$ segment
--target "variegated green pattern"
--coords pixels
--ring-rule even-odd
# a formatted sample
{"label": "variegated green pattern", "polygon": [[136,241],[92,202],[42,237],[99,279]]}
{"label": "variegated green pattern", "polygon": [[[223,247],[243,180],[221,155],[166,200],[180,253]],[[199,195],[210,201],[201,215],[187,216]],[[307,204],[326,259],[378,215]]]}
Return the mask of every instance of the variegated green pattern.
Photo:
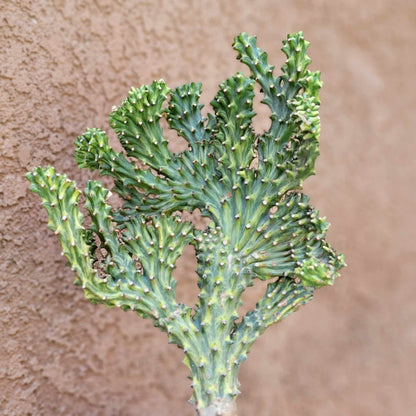
{"label": "variegated green pattern", "polygon": [[[249,67],[249,78],[239,72],[223,82],[211,104],[213,112],[204,117],[200,101],[201,84],[191,83],[170,90],[163,80],[131,90],[128,96],[110,115],[110,125],[116,133],[124,150],[117,153],[110,147],[106,133],[99,129],[90,129],[77,139],[75,158],[80,167],[95,170],[114,179],[114,190],[124,201],[121,208],[113,208],[108,202],[109,191],[98,181],[88,182],[84,194],[85,206],[92,223],[86,228],[78,205],[81,193],[73,182],[50,167],[33,169],[27,176],[31,183],[31,190],[40,196],[49,216],[49,227],[58,235],[63,251],[76,274],[76,283],[82,286],[89,300],[138,312],[140,316],[152,319],[185,353],[185,363],[190,369],[194,391],[193,400],[198,410],[233,401],[238,393],[237,372],[257,337],[269,326],[283,318],[311,299],[315,289],[332,283],[343,263],[343,255],[337,255],[325,240],[328,224],[309,203],[309,198],[300,192],[303,181],[313,173],[318,150],[320,126],[319,107],[320,73],[307,70],[310,59],[306,53],[309,44],[300,33],[289,35],[282,49],[287,58],[280,76],[274,76],[274,67],[267,62],[267,54],[257,47],[256,38],[243,33],[235,38],[234,47],[241,62]],[[178,303],[175,293],[176,282],[171,273],[186,244],[192,244],[197,252],[199,297],[194,306]],[[271,109],[270,126],[265,132],[257,133],[252,127],[254,90],[257,81],[264,96],[262,102]],[[266,292],[254,309],[241,318],[238,313],[243,293],[256,279],[269,281]],[[170,153],[161,122],[164,117],[168,126],[188,142],[188,148],[180,153]],[[211,221],[205,230],[197,230],[192,223],[181,219],[181,212],[197,209]]]}

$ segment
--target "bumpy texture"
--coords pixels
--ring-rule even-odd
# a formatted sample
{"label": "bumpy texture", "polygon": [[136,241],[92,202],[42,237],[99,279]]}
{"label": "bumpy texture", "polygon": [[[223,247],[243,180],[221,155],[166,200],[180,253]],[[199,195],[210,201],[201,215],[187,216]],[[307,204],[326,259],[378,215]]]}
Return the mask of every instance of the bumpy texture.
{"label": "bumpy texture", "polygon": [[[34,1],[1,2],[0,149],[0,303],[2,350],[0,357],[0,414],[9,415],[190,416],[193,412],[186,400],[191,393],[185,366],[181,365],[182,351],[166,343],[166,335],[152,327],[151,321],[119,309],[90,304],[72,284],[73,274],[65,264],[57,238],[46,227],[46,213],[23,176],[33,166],[52,165],[84,188],[86,179],[99,179],[97,174],[77,167],[72,156],[74,139],[89,125],[106,129],[112,104],[119,104],[132,85],[138,86],[163,77],[171,88],[195,79],[203,81],[202,103],[214,98],[219,82],[243,67],[233,57],[229,41],[242,30],[257,34],[261,47],[269,52],[269,61],[279,65],[284,58],[276,45],[286,34],[302,29],[310,42],[311,69],[322,69],[324,84],[321,94],[321,154],[316,163],[317,176],[307,179],[304,190],[316,207],[332,221],[326,238],[346,255],[349,265],[335,285],[315,292],[315,299],[258,339],[239,372],[242,393],[237,400],[241,416],[299,414],[376,416],[406,415],[415,407],[416,363],[414,351],[416,310],[413,295],[416,290],[415,195],[416,147],[413,132],[416,128],[414,88],[411,88],[416,62],[414,51],[416,3],[408,0],[392,2],[369,0],[364,8],[360,0],[272,2],[265,0],[244,3],[234,1],[125,0],[119,4],[108,0],[96,2]],[[178,299],[193,306],[197,293],[194,250],[188,245],[175,270]],[[259,280],[243,294],[243,313],[254,306],[268,282]],[[255,97],[254,108],[258,115],[252,120],[258,133],[267,127],[267,109]],[[183,150],[183,143],[166,130],[170,150]],[[114,136],[108,131],[111,145],[119,152]]]}
{"label": "bumpy texture", "polygon": [[[90,129],[77,139],[75,158],[80,167],[96,170],[115,179],[114,191],[125,201],[121,208],[112,208],[107,202],[109,192],[99,181],[89,181],[84,192],[85,206],[91,219],[91,226],[85,229],[79,205],[80,193],[73,182],[50,167],[35,169],[27,175],[33,191],[40,195],[49,216],[49,227],[58,235],[65,255],[77,275],[76,283],[82,286],[88,299],[127,310],[134,310],[142,317],[152,319],[185,353],[185,363],[191,371],[196,407],[200,410],[218,402],[232,402],[238,393],[237,372],[256,338],[271,324],[279,321],[311,298],[315,289],[332,283],[343,263],[343,257],[335,253],[324,240],[328,225],[308,203],[308,198],[298,191],[304,180],[314,172],[314,163],[318,154],[320,73],[307,70],[310,60],[306,53],[309,44],[301,32],[288,36],[282,49],[287,57],[281,76],[275,77],[264,52],[257,47],[255,38],[244,33],[236,37],[234,45],[240,60],[250,68],[251,78],[239,73],[224,81],[211,104],[214,112],[204,119],[200,102],[201,85],[193,83],[170,90],[162,79],[142,88],[132,88],[127,99],[110,114],[110,124],[116,132],[125,152],[116,153],[109,145],[106,134],[98,129]],[[186,244],[194,244],[197,255],[200,294],[195,309],[177,302],[172,271]],[[252,129],[254,86],[256,80],[260,85],[265,103],[271,110],[270,129],[258,136]],[[266,293],[253,310],[237,321],[242,294],[255,278],[270,280]],[[162,116],[188,143],[188,149],[178,154],[169,152],[160,122]],[[212,220],[204,231],[196,230],[190,222],[183,221],[178,212],[196,210]],[[162,107],[169,95],[169,106]],[[142,162],[143,167],[136,166],[135,160]]]}

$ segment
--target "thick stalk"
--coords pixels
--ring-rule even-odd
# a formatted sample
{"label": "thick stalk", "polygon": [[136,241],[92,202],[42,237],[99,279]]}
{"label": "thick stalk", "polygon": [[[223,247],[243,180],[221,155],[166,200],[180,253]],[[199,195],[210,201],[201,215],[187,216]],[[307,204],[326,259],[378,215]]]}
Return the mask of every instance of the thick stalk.
{"label": "thick stalk", "polygon": [[192,401],[200,409],[208,409],[214,404],[214,409],[221,404],[232,402],[239,393],[237,375],[241,362],[245,360],[245,355],[237,356],[233,354],[231,335],[234,323],[238,316],[237,311],[240,304],[240,298],[244,288],[244,278],[239,274],[240,268],[236,261],[227,241],[223,237],[214,234],[205,236],[205,247],[200,245],[199,258],[211,266],[205,269],[200,275],[199,285],[201,289],[199,298],[198,311],[194,319],[199,330],[196,336],[201,340],[199,348],[185,351],[185,364],[190,368],[194,391]]}
{"label": "thick stalk", "polygon": [[208,365],[201,366],[202,360],[199,365],[193,360],[191,361],[189,352],[186,355],[185,362],[191,370],[193,390],[193,396],[190,401],[194,404],[195,409],[198,410],[200,415],[216,415],[223,416],[236,414],[230,412],[234,407],[232,405],[235,401],[239,393],[238,387],[239,383],[237,377],[239,366],[238,364],[230,363],[228,357],[228,353],[218,357],[210,356]]}

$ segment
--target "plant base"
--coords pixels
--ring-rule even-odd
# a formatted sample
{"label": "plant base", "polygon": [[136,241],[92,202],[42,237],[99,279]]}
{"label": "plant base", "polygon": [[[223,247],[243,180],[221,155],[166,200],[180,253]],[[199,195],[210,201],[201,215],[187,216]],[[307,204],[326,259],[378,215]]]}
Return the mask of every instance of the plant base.
{"label": "plant base", "polygon": [[237,406],[235,400],[231,401],[218,400],[218,401],[211,403],[208,407],[200,409],[198,408],[195,409],[196,413],[196,416],[237,416]]}

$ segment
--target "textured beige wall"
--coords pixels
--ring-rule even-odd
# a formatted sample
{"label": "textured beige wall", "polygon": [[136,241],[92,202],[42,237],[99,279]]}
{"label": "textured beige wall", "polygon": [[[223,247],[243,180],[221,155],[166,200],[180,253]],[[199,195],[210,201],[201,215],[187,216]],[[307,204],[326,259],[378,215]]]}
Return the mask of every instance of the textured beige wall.
{"label": "textured beige wall", "polygon": [[[131,85],[137,86],[163,77],[171,87],[193,80],[204,82],[203,100],[208,104],[219,82],[241,68],[230,45],[234,36],[241,31],[258,34],[258,41],[278,68],[283,60],[279,42],[290,32],[303,30],[311,43],[312,67],[323,71],[321,156],[317,163],[317,175],[306,183],[313,202],[332,223],[328,240],[345,255],[349,265],[334,287],[320,290],[315,300],[282,323],[268,330],[254,347],[241,372],[240,412],[244,416],[325,416],[342,415],[371,416],[414,415],[416,411],[416,343],[415,208],[416,204],[415,85],[416,4],[414,0],[380,0],[204,1],[63,0],[17,1],[0,0],[0,340],[0,415],[66,415],[145,416],[192,415],[192,408],[185,402],[191,393],[180,351],[150,324],[131,313],[90,305],[72,284],[73,276],[64,263],[55,237],[46,229],[46,217],[36,196],[29,194],[23,174],[35,165],[52,164],[82,184],[92,174],[77,171],[72,156],[74,138],[88,126],[107,128],[107,117],[112,105],[119,103]],[[196,282],[184,277],[180,282],[182,298],[192,302]],[[182,271],[191,273],[193,266],[191,259],[183,261]]]}

